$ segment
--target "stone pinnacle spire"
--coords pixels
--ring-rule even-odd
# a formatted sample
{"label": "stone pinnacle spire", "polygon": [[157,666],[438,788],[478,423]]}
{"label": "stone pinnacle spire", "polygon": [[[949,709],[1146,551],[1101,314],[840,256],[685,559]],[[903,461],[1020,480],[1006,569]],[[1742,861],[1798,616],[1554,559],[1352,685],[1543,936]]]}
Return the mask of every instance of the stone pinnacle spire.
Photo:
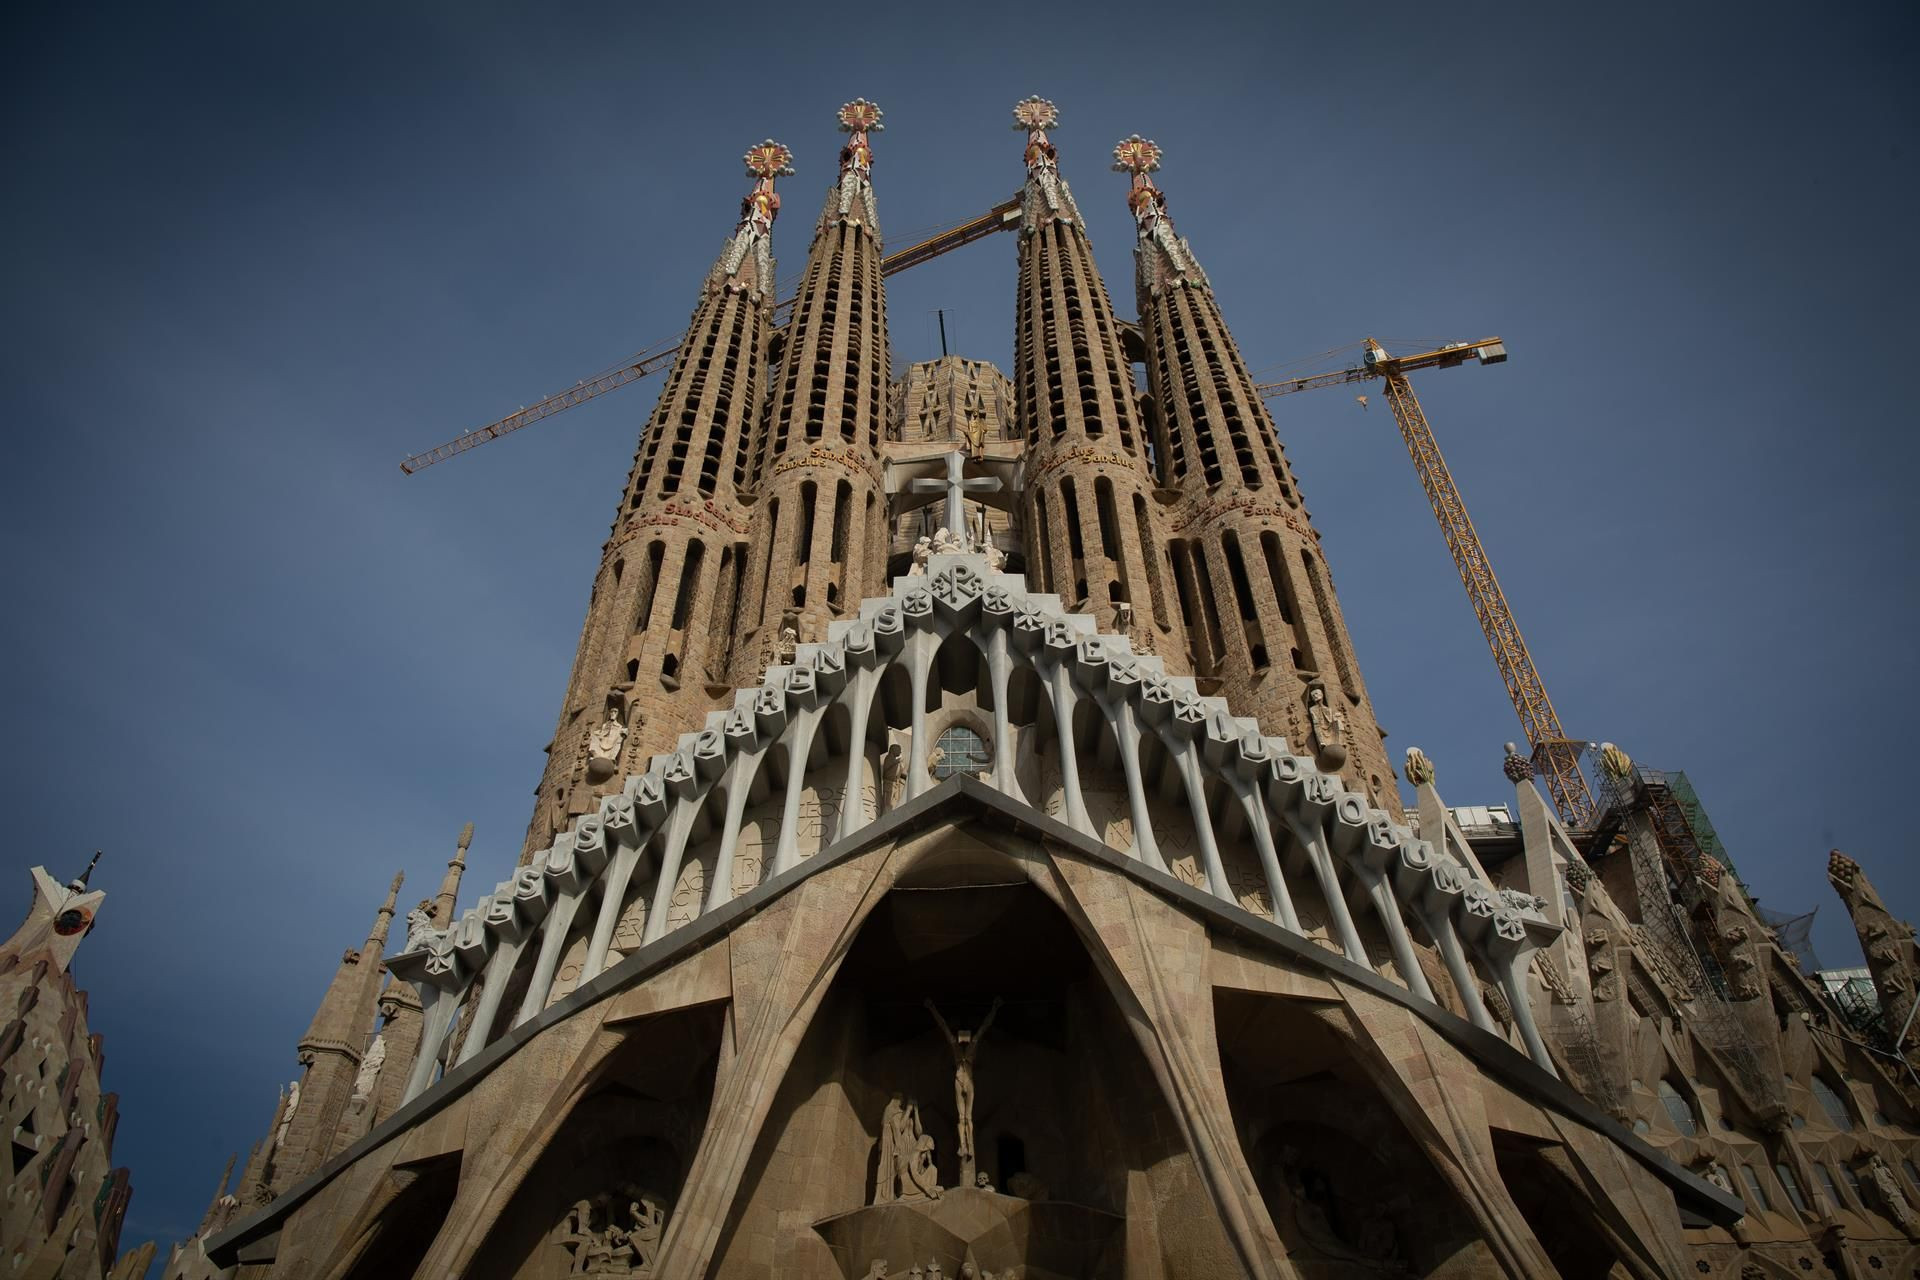
{"label": "stone pinnacle spire", "polygon": [[785,345],[768,386],[746,486],[753,491],[755,541],[741,548],[754,556],[734,617],[715,627],[722,634],[734,628],[740,637],[736,675],[757,674],[783,650],[783,631],[794,644],[824,640],[828,624],[878,585],[865,578],[869,548],[883,539],[885,502],[879,453],[888,415],[889,351],[880,234],[873,191],[871,135],[881,130],[881,108],[863,98],[844,103],[835,115],[838,129],[847,134],[837,176],[826,194],[794,303]]}
{"label": "stone pinnacle spire", "polygon": [[1078,224],[1081,219],[1069,188],[1058,172],[1056,150],[1045,131],[1058,125],[1058,108],[1050,101],[1035,95],[1022,100],[1013,108],[1014,128],[1027,134],[1025,157],[1027,177],[1022,194],[1022,235],[1031,235],[1047,221],[1057,220]]}
{"label": "stone pinnacle spire", "polygon": [[1376,718],[1359,672],[1317,532],[1313,530],[1271,418],[1226,324],[1208,277],[1168,216],[1166,195],[1152,179],[1164,156],[1157,144],[1136,134],[1114,146],[1114,168],[1131,176],[1127,202],[1136,224],[1136,293],[1149,387],[1147,402],[1159,488],[1181,494],[1167,518],[1180,537],[1168,547],[1193,675],[1214,680],[1221,695],[1314,757],[1322,769],[1340,772],[1389,811],[1398,814],[1398,793]]}
{"label": "stone pinnacle spire", "polygon": [[749,176],[757,179],[754,188],[742,198],[739,223],[714,266],[708,286],[746,294],[757,302],[771,295],[775,282],[770,233],[780,208],[780,199],[773,186],[776,177],[792,175],[791,152],[783,145],[768,138],[748,149],[743,158]]}
{"label": "stone pinnacle spire", "polygon": [[1195,259],[1187,242],[1177,236],[1167,209],[1166,195],[1155,185],[1150,175],[1159,168],[1162,153],[1156,143],[1135,133],[1114,147],[1114,170],[1131,174],[1128,204],[1138,227],[1136,258],[1140,292],[1151,297],[1170,287],[1211,288],[1210,281]]}
{"label": "stone pinnacle spire", "polygon": [[[1916,983],[1920,983],[1920,949],[1916,948],[1913,928],[1892,915],[1858,862],[1835,848],[1829,854],[1828,879],[1849,912],[1892,1035],[1908,1023],[1915,999]],[[1898,1047],[1904,1056],[1915,1035],[1910,1027],[1906,1042]]]}
{"label": "stone pinnacle spire", "polygon": [[404,881],[404,872],[397,872],[390,885],[389,894],[378,911],[367,941],[367,950],[381,953],[388,938],[390,923],[394,915],[398,893]]}
{"label": "stone pinnacle spire", "polygon": [[470,821],[464,827],[459,837],[455,854],[450,860],[438,895],[434,901],[433,912],[435,928],[445,928],[453,921],[456,911],[458,890],[465,867],[465,859],[473,834],[473,825]]}

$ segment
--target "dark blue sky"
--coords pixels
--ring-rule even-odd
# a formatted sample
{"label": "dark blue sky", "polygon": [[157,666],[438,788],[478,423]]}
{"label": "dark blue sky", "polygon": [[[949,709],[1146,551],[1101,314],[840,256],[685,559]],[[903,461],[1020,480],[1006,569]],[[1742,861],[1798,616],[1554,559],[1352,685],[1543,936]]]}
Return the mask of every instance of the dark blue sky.
{"label": "dark blue sky", "polygon": [[[745,189],[738,154],[770,134],[797,152],[776,239],[785,276],[796,272],[838,147],[833,108],[862,94],[887,109],[875,181],[891,241],[983,211],[1020,182],[1010,104],[1036,91],[1061,104],[1057,142],[1121,313],[1132,315],[1131,234],[1109,147],[1137,130],[1166,148],[1162,182],[1257,373],[1360,339],[1507,339],[1508,365],[1428,374],[1418,388],[1569,731],[1691,775],[1742,872],[1769,907],[1822,909],[1817,941],[1831,964],[1858,958],[1822,870],[1829,845],[1860,856],[1897,911],[1920,914],[1920,877],[1907,850],[1912,758],[1916,417],[1904,378],[1916,348],[1915,10],[1905,5],[1410,6],[978,5],[932,9],[572,4],[519,15],[491,5],[17,6],[4,18],[4,386],[4,795],[15,829],[0,871],[0,914],[25,907],[28,865],[75,872],[98,846],[107,906],[77,965],[124,1109],[116,1153],[135,1176],[127,1242],[191,1230],[226,1157],[264,1132],[302,1031],[343,947],[358,943],[394,869],[429,894],[463,821],[478,826],[469,900],[512,866],[607,526],[657,384],[632,388],[408,479],[396,461],[565,386],[679,330]],[[1518,728],[1389,414],[1332,389],[1276,402],[1393,754],[1422,745],[1455,805],[1508,799],[1498,756]],[[898,357],[937,355],[931,312],[944,307],[956,351],[1010,363],[1015,243],[1001,236],[888,281]]]}

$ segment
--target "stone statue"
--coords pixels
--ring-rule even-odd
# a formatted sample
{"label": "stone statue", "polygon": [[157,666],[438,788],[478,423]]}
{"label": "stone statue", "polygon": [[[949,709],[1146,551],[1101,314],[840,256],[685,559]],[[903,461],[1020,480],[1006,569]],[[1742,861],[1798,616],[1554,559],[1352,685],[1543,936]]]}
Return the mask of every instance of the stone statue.
{"label": "stone statue", "polygon": [[912,563],[908,571],[908,576],[922,576],[926,574],[928,561],[933,549],[932,540],[928,535],[922,535],[915,543],[912,549]]}
{"label": "stone statue", "polygon": [[995,1190],[986,1171],[982,1170],[976,1172],[974,1183],[976,1189],[991,1193]]}
{"label": "stone statue", "polygon": [[931,1136],[921,1131],[917,1102],[908,1099],[905,1127],[913,1134],[911,1158],[907,1165],[903,1198],[938,1199],[943,1191],[937,1180],[937,1172],[934,1165],[934,1142]]}
{"label": "stone statue", "polygon": [[1116,632],[1123,635],[1131,634],[1134,626],[1135,618],[1133,607],[1130,602],[1122,601],[1115,604],[1114,609],[1114,627]]}
{"label": "stone statue", "polygon": [[926,1280],[941,1280],[943,1273],[941,1266],[937,1258],[933,1258],[929,1260],[925,1274]]}
{"label": "stone statue", "polygon": [[404,950],[413,951],[422,948],[425,944],[426,935],[434,930],[431,899],[423,899],[406,914],[406,939]]}
{"label": "stone statue", "polygon": [[934,532],[931,544],[931,551],[935,554],[965,554],[971,550],[968,539],[943,525]]}
{"label": "stone statue", "polygon": [[376,1034],[363,1059],[354,1083],[350,1102],[357,1107],[364,1104],[371,1096],[387,1054],[384,1036]]}
{"label": "stone statue", "polygon": [[634,1223],[627,1237],[635,1256],[635,1275],[651,1275],[665,1226],[666,1216],[664,1209],[650,1198],[643,1196],[639,1201],[630,1203],[629,1211]]}
{"label": "stone statue", "polygon": [[896,1198],[896,1186],[899,1176],[899,1159],[898,1146],[901,1134],[901,1121],[905,1111],[904,1096],[896,1091],[891,1096],[883,1111],[878,1147],[873,1204],[889,1203]]}
{"label": "stone statue", "polygon": [[983,456],[986,445],[986,424],[979,414],[969,411],[965,432],[968,454],[976,458]]}
{"label": "stone statue", "polygon": [[921,1131],[917,1102],[896,1091],[891,1096],[882,1117],[874,1194],[874,1204],[890,1203],[898,1199],[937,1199],[941,1193],[933,1161],[934,1140]]}
{"label": "stone statue", "polygon": [[989,571],[998,573],[1004,570],[1006,556],[991,540],[983,538],[981,542],[981,550],[987,561]]}
{"label": "stone statue", "polygon": [[902,747],[897,743],[890,743],[881,761],[881,780],[886,806],[889,810],[900,804],[905,781],[905,765]]}
{"label": "stone statue", "polygon": [[876,1259],[871,1263],[868,1271],[860,1280],[887,1280],[888,1274],[888,1263],[883,1259]]}
{"label": "stone statue", "polygon": [[1405,771],[1408,781],[1417,787],[1430,785],[1436,776],[1434,767],[1429,757],[1419,747],[1409,747],[1406,752]]}
{"label": "stone statue", "polygon": [[777,634],[776,647],[776,660],[785,663],[793,662],[796,654],[799,637],[796,614],[789,611],[784,614]]}
{"label": "stone statue", "polygon": [[1916,1235],[1916,1215],[1893,1171],[1882,1156],[1875,1152],[1870,1157],[1865,1171],[1884,1212],[1902,1231],[1911,1236]]}
{"label": "stone statue", "polygon": [[1325,769],[1336,770],[1346,763],[1348,755],[1346,744],[1347,724],[1345,716],[1327,702],[1324,686],[1316,683],[1308,691],[1308,711],[1317,760]]}
{"label": "stone statue", "polygon": [[572,1252],[570,1275],[606,1275],[651,1277],[667,1217],[665,1209],[649,1196],[642,1196],[628,1205],[633,1227],[624,1230],[611,1222],[603,1232],[592,1226],[593,1204],[588,1200],[577,1201],[567,1212],[555,1242]]}
{"label": "stone statue", "polygon": [[605,721],[594,728],[588,737],[588,773],[591,778],[601,779],[611,775],[619,766],[627,731],[621,721],[618,706],[609,706]]}
{"label": "stone statue", "polygon": [[281,1122],[275,1135],[274,1144],[276,1149],[283,1147],[286,1143],[292,1122],[300,1103],[301,1095],[300,1080],[291,1081],[286,1096],[286,1103]]}
{"label": "stone statue", "polygon": [[955,1106],[960,1184],[964,1186],[975,1181],[975,1162],[973,1108],[975,1097],[974,1065],[980,1045],[1003,1002],[996,996],[985,1019],[976,1031],[961,1030],[956,1033],[951,1029],[930,998],[923,1002],[947,1040],[955,1060]]}

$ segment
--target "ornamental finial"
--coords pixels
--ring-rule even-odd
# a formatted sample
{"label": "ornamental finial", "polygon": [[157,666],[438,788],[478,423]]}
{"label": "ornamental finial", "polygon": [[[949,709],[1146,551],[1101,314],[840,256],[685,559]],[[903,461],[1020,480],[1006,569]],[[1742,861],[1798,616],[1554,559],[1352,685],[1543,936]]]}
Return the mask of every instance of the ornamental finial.
{"label": "ornamental finial", "polygon": [[1517,786],[1535,776],[1534,767],[1529,758],[1519,753],[1516,742],[1508,742],[1504,744],[1503,771],[1508,780]]}
{"label": "ornamental finial", "polygon": [[1030,133],[1042,133],[1046,130],[1057,126],[1059,118],[1057,107],[1054,103],[1037,95],[1032,95],[1016,104],[1013,109],[1014,123],[1013,128]]}
{"label": "ornamental finial", "polygon": [[1434,781],[1436,774],[1431,760],[1419,747],[1409,747],[1406,752],[1405,761],[1405,770],[1407,779],[1417,787],[1427,786]]}
{"label": "ornamental finial", "polygon": [[776,177],[791,176],[794,172],[791,166],[792,154],[789,148],[769,138],[749,148],[743,157],[748,175],[769,182]]}
{"label": "ornamental finial", "polygon": [[838,113],[839,128],[842,132],[855,133],[882,131],[885,126],[880,122],[884,112],[874,103],[861,97],[840,106]]}
{"label": "ornamental finial", "polygon": [[1603,771],[1612,778],[1624,781],[1632,775],[1633,763],[1630,757],[1612,742],[1601,743],[1600,761]]}
{"label": "ornamental finial", "polygon": [[1162,151],[1155,142],[1135,133],[1114,146],[1114,170],[1141,177],[1158,170],[1162,156]]}

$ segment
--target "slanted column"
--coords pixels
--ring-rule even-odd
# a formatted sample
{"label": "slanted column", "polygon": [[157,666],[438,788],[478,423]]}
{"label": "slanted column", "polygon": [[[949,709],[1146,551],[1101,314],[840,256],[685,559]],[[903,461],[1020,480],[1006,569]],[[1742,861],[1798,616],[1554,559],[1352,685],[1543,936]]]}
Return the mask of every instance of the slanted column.
{"label": "slanted column", "polygon": [[1303,933],[1282,869],[1265,806],[1250,784],[1236,779],[1235,790],[1245,812],[1263,870],[1268,883],[1275,922],[1295,933]]}
{"label": "slanted column", "polygon": [[1043,653],[1035,658],[1049,690],[1054,714],[1065,809],[1069,824],[1086,835],[1097,837],[1090,816],[1086,810],[1080,784],[1076,745],[1073,738],[1073,720],[1076,703],[1076,694],[1065,662]]}
{"label": "slanted column", "polygon": [[727,802],[712,881],[709,887],[706,910],[711,911],[730,902],[734,894],[733,869],[743,817],[751,785],[767,749],[762,743],[747,747],[737,747],[726,772],[724,784],[727,790]]}
{"label": "slanted column", "polygon": [[1195,830],[1200,844],[1209,890],[1215,896],[1229,902],[1236,900],[1225,872],[1224,864],[1215,839],[1210,811],[1205,792],[1205,777],[1201,770],[1198,750],[1192,740],[1163,739],[1178,763],[1187,795]]}
{"label": "slanted column", "polygon": [[925,704],[928,679],[932,663],[937,653],[939,638],[922,626],[915,629],[908,639],[905,650],[912,700],[905,795],[909,801],[928,789],[927,759],[932,744],[927,741]]}
{"label": "slanted column", "polygon": [[1371,968],[1371,964],[1358,934],[1333,863],[1322,824],[1315,818],[1301,818],[1289,814],[1288,822],[1294,836],[1306,851],[1335,927],[1336,938],[1347,958],[1357,964]]}
{"label": "slanted column", "polygon": [[993,694],[994,765],[993,776],[996,789],[1010,796],[1023,799],[1015,779],[1011,727],[1008,706],[1008,694],[1012,667],[1009,638],[1004,626],[990,627],[987,650],[987,663]]}
{"label": "slanted column", "polygon": [[1130,816],[1134,832],[1136,856],[1157,870],[1167,871],[1168,867],[1155,839],[1139,758],[1140,725],[1128,696],[1124,692],[1114,702],[1110,710],[1127,788]]}

